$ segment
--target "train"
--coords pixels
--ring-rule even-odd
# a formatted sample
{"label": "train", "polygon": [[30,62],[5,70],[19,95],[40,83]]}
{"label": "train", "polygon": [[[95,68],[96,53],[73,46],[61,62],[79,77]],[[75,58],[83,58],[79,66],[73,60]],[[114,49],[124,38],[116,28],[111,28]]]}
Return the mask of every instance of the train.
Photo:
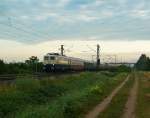
{"label": "train", "polygon": [[43,69],[45,72],[49,72],[64,71],[82,71],[87,70],[91,71],[94,70],[92,71],[96,70],[97,66],[96,63],[89,61],[77,58],[65,56],[66,55],[61,55],[58,53],[48,53],[44,56],[44,60],[43,62],[44,66]]}

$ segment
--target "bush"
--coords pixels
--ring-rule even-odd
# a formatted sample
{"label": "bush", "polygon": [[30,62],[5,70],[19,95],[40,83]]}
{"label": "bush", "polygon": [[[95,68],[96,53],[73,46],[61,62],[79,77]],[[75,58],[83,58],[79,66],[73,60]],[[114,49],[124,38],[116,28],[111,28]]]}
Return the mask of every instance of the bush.
{"label": "bush", "polygon": [[95,86],[94,86],[90,89],[90,93],[97,94],[102,94],[103,92],[103,87],[99,85],[100,86],[97,85]]}
{"label": "bush", "polygon": [[4,61],[2,60],[0,60],[0,74],[16,74],[29,73],[38,72],[42,72],[43,70],[43,63],[42,62],[32,63],[28,63],[30,64],[26,63],[19,63],[21,62],[15,63],[4,63]]}
{"label": "bush", "polygon": [[131,72],[131,67],[125,66],[126,65],[122,65],[117,68],[117,72]]}

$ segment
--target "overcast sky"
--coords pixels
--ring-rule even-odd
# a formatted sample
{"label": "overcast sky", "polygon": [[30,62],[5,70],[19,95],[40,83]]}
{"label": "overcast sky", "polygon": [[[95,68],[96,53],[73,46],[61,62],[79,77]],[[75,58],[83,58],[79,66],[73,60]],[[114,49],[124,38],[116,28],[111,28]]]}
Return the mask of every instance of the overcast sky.
{"label": "overcast sky", "polygon": [[[79,42],[74,46],[77,47],[78,43],[85,42],[93,48],[96,43],[103,43],[103,50],[105,52],[112,52],[110,51],[113,47],[118,48],[113,51],[113,53],[119,53],[123,52],[134,53],[145,52],[146,53],[150,52],[149,46],[145,46],[150,42],[150,0],[0,0],[0,46],[0,54],[1,52],[0,58],[6,57],[10,60],[17,56],[23,59],[26,56],[36,54],[37,56],[41,56],[43,52],[36,53],[35,48],[37,45],[41,45],[41,50],[45,50],[45,54],[46,52],[55,50],[58,46],[53,42],[59,41],[58,45],[65,44],[72,46],[74,40]],[[17,49],[18,53],[7,51],[12,49],[19,45],[20,45]],[[49,44],[54,49],[48,49],[44,47],[44,43]],[[30,46],[30,53],[27,52],[22,48]],[[77,50],[82,51],[82,46]],[[87,45],[84,50],[88,50]],[[109,41],[111,45],[107,45]],[[90,45],[88,41],[91,41]],[[70,41],[72,43],[67,43]],[[137,49],[132,47],[137,47]],[[104,50],[108,48],[109,50]],[[11,55],[13,56],[6,56]]]}

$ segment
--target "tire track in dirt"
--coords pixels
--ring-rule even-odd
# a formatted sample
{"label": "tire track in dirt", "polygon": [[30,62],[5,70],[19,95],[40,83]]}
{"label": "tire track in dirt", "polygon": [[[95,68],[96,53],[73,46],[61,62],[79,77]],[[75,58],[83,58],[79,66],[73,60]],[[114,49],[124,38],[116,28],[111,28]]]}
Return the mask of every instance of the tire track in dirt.
{"label": "tire track in dirt", "polygon": [[114,89],[112,93],[107,97],[99,104],[91,111],[88,113],[87,114],[85,117],[86,118],[96,118],[101,112],[105,110],[112,100],[113,98],[118,92],[125,84],[129,79],[130,78],[128,74],[128,77],[115,89]]}
{"label": "tire track in dirt", "polygon": [[139,79],[135,73],[135,77],[134,75],[135,79],[134,82],[135,80],[133,87],[130,92],[128,99],[125,106],[124,112],[122,118],[135,118],[135,110],[137,98],[138,86],[139,83],[138,80]]}

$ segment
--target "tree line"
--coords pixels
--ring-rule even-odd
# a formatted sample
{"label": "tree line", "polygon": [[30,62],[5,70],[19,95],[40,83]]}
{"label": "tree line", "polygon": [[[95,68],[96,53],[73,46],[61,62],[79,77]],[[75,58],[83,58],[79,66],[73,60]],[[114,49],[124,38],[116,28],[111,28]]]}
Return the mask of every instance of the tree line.
{"label": "tree line", "polygon": [[7,63],[6,63],[2,60],[0,60],[0,74],[14,74],[29,73],[42,72],[43,64],[43,63],[38,61],[40,60],[35,56],[31,56],[29,59],[24,62]]}
{"label": "tree line", "polygon": [[[14,74],[29,73],[42,72],[43,70],[43,63],[38,61],[40,60],[35,56],[31,56],[29,59],[24,62],[8,63],[6,63],[2,60],[0,60],[0,74]],[[138,70],[146,71],[150,71],[150,58],[148,57],[144,54],[142,54],[138,60],[134,67]],[[132,68],[128,67],[121,65],[123,66],[119,66],[117,69],[117,71],[130,71],[131,69]]]}
{"label": "tree line", "polygon": [[144,54],[142,54],[139,59],[135,65],[135,67],[137,70],[146,71],[150,71],[150,58],[148,57]]}

